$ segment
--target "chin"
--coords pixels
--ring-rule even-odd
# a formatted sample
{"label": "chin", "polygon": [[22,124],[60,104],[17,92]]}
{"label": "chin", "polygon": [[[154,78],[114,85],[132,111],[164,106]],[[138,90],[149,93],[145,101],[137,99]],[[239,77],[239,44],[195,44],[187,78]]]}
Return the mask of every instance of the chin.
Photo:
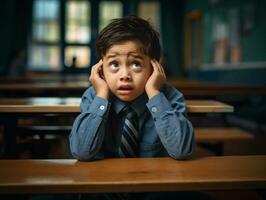
{"label": "chin", "polygon": [[122,101],[129,102],[130,102],[136,99],[136,97],[125,95],[116,95],[116,97]]}

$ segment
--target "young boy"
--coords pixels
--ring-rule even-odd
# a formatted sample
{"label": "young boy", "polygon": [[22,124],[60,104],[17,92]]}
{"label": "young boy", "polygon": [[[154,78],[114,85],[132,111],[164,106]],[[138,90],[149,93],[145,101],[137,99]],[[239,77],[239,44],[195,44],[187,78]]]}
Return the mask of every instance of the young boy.
{"label": "young boy", "polygon": [[83,160],[90,160],[114,157],[149,157],[170,156],[175,159],[182,159],[191,154],[194,144],[194,137],[193,128],[190,122],[186,117],[185,105],[183,96],[179,91],[172,87],[165,84],[166,78],[163,68],[159,63],[160,55],[160,45],[158,35],[148,22],[138,17],[130,16],[114,20],[101,31],[97,39],[96,45],[97,51],[100,61],[92,67],[91,74],[89,80],[93,86],[86,90],[82,98],[81,106],[81,113],[75,120],[70,136],[70,146],[72,154],[76,159]]}

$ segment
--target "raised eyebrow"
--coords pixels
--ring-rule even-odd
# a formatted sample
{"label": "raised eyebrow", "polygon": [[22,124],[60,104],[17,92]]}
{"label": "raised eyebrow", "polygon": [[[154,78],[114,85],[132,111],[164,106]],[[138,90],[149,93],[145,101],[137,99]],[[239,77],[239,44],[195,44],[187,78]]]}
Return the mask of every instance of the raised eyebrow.
{"label": "raised eyebrow", "polygon": [[114,53],[113,54],[107,55],[106,58],[108,59],[116,57],[118,54]]}
{"label": "raised eyebrow", "polygon": [[144,59],[143,56],[139,55],[135,55],[131,54],[131,56],[137,59],[143,60]]}

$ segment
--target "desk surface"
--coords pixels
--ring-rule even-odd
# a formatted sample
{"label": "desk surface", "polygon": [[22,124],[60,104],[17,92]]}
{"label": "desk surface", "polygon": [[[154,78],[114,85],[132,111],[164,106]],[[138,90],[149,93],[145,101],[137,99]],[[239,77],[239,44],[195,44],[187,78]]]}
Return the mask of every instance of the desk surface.
{"label": "desk surface", "polygon": [[74,160],[0,160],[0,193],[80,193],[123,192],[165,191],[207,190],[219,190],[236,189],[240,190],[251,189],[266,189],[266,156],[226,156],[224,157],[207,157],[193,160],[177,161],[170,158],[148,158],[126,159],[111,159],[89,162],[81,162]]}
{"label": "desk surface", "polygon": [[169,84],[178,89],[186,96],[194,97],[215,96],[219,96],[228,95],[232,96],[239,95],[266,95],[266,87],[264,86],[253,85],[235,84],[227,84],[217,83],[205,81],[196,80],[180,79],[172,79],[168,80]]}
{"label": "desk surface", "polygon": [[[80,98],[48,98],[44,97],[40,98],[36,97],[34,98],[0,98],[0,113],[76,113],[80,112],[79,103],[80,105]],[[227,104],[218,101],[208,100],[186,100],[187,112],[195,112],[199,113],[210,112],[233,112],[233,107]]]}
{"label": "desk surface", "polygon": [[[47,95],[51,93],[58,96],[63,95],[68,95],[71,93],[78,93],[79,97],[90,85],[87,75],[83,76],[52,76],[47,75],[45,76],[22,77],[13,79],[4,78],[0,78],[0,92],[6,94],[13,95],[13,93],[23,96],[24,92],[28,93],[32,96],[37,94],[42,95]],[[266,87],[264,86],[249,85],[235,84],[226,84],[216,83],[204,81],[184,79],[170,79],[166,82],[175,87],[182,92],[184,96],[195,97],[206,97],[229,95],[266,95]],[[52,93],[56,91],[58,93]],[[67,91],[67,94],[63,93]]]}
{"label": "desk surface", "polygon": [[62,90],[66,90],[66,91],[75,89],[78,90],[83,90],[87,89],[90,85],[91,84],[87,81],[74,81],[70,82],[43,82],[25,83],[26,82],[18,83],[1,83],[0,86],[0,91],[24,91],[28,91],[37,92],[41,90],[58,90],[56,91]]}

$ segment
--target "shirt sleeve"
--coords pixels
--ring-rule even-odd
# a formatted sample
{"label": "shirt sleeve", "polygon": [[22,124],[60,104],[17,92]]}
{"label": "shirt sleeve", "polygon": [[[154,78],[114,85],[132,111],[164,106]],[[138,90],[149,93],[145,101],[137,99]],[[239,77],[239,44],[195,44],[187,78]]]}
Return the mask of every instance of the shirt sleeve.
{"label": "shirt sleeve", "polygon": [[147,106],[151,114],[154,121],[156,130],[159,137],[163,145],[167,151],[169,155],[175,159],[182,159],[186,157],[192,153],[193,148],[195,144],[193,127],[191,123],[187,118],[185,104],[183,94],[176,90],[176,89],[169,86],[164,86],[167,87],[148,101]]}
{"label": "shirt sleeve", "polygon": [[110,105],[107,100],[100,97],[96,96],[93,87],[89,87],[91,88],[87,89],[82,97],[81,104],[80,103],[81,114],[79,114],[75,120],[69,137],[70,143],[70,148],[72,155],[77,159],[82,160],[103,159],[103,152],[101,152],[101,148],[105,132],[106,123]]}

